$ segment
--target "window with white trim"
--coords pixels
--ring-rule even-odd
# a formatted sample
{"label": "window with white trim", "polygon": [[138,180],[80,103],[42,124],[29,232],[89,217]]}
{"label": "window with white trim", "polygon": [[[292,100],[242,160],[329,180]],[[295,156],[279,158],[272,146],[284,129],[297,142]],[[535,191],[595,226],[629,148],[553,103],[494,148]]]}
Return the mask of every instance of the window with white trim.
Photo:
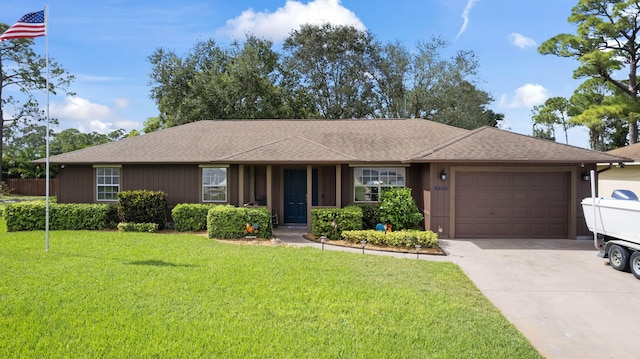
{"label": "window with white trim", "polygon": [[227,202],[227,168],[219,167],[204,167],[202,170],[202,194],[203,202]]}
{"label": "window with white trim", "polygon": [[97,201],[117,201],[117,195],[120,190],[120,168],[116,167],[98,167],[96,170],[97,196],[96,195]]}
{"label": "window with white trim", "polygon": [[354,202],[378,202],[380,193],[387,189],[395,187],[405,187],[405,167],[353,167],[354,179]]}

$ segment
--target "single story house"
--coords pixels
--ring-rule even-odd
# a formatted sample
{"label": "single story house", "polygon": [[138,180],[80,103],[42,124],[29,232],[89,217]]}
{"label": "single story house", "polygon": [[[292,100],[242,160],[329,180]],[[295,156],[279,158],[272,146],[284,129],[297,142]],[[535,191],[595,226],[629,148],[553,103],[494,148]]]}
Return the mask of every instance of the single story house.
{"label": "single story house", "polygon": [[633,191],[636,195],[640,196],[640,143],[630,145],[606,152],[609,154],[628,158],[633,161],[621,165],[617,164],[606,163],[598,164],[598,196],[603,197],[607,197],[611,196],[612,192],[617,189],[624,189]]}
{"label": "single story house", "polygon": [[489,127],[467,130],[421,119],[356,119],[344,120],[208,120],[191,123],[123,140],[50,157],[50,163],[58,166],[57,201],[61,203],[96,203],[114,201],[119,191],[140,189],[161,190],[167,193],[170,207],[180,203],[211,203],[264,206],[278,215],[281,223],[310,225],[312,208],[341,207],[349,204],[376,202],[382,189],[399,186],[410,187],[419,209],[425,214],[424,228],[438,232],[442,238],[575,238],[580,235],[589,235],[579,204],[581,198],[590,196],[590,184],[582,177],[598,163],[617,163],[629,160],[623,157],[552,142]]}

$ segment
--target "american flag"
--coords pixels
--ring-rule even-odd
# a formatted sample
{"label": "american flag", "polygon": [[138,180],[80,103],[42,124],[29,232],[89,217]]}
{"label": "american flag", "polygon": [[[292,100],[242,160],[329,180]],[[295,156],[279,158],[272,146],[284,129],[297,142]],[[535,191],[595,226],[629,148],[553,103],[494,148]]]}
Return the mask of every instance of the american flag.
{"label": "american flag", "polygon": [[26,14],[0,36],[0,41],[22,38],[33,38],[46,35],[45,10],[38,11]]}

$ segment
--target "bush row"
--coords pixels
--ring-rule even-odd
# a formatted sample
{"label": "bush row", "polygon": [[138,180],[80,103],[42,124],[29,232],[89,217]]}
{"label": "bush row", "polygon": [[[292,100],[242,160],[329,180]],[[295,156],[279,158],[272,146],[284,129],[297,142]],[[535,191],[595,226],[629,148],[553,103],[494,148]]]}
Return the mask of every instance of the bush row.
{"label": "bush row", "polygon": [[356,243],[360,243],[364,240],[371,244],[378,245],[384,245],[400,247],[414,247],[418,244],[425,248],[429,247],[429,248],[437,246],[438,242],[438,238],[437,234],[431,231],[405,230],[390,232],[385,232],[373,230],[359,230],[355,231],[346,231],[342,232],[342,238],[346,241]]}
{"label": "bush row", "polygon": [[[52,230],[101,230],[107,228],[114,228],[117,221],[117,208],[115,205],[103,204],[66,204],[50,203],[49,207],[49,228]],[[11,204],[6,207],[6,222],[8,231],[44,230],[46,225],[46,203],[43,201],[33,201],[29,202],[22,202]]]}
{"label": "bush row", "polygon": [[188,231],[201,231],[207,229],[207,215],[209,210],[216,205],[204,204],[185,204],[177,204],[172,210],[171,214],[174,222],[174,229],[181,232]]}
{"label": "bush row", "polygon": [[138,223],[126,222],[122,222],[117,225],[118,230],[122,232],[146,232],[153,233],[157,232],[158,228],[158,223]]}
{"label": "bush row", "polygon": [[356,206],[362,208],[362,229],[374,229],[377,224],[381,222],[380,217],[379,208],[380,210],[380,203],[365,203],[363,204],[353,204],[350,206]]}
{"label": "bush row", "polygon": [[342,231],[351,230],[358,230],[362,229],[362,224],[363,212],[361,207],[352,205],[341,208],[331,208],[313,209],[311,210],[312,218],[312,232],[318,236],[324,236],[330,239],[336,240],[340,239]]}
{"label": "bush row", "polygon": [[210,208],[207,215],[208,238],[229,239],[240,238],[246,235],[254,235],[260,238],[271,238],[272,234],[271,212],[265,208],[240,208],[229,205],[217,205]]}
{"label": "bush row", "polygon": [[165,228],[166,220],[166,216],[168,205],[167,194],[162,191],[134,190],[136,191],[124,191],[118,193],[118,213],[123,222],[144,223],[156,223],[160,229]]}

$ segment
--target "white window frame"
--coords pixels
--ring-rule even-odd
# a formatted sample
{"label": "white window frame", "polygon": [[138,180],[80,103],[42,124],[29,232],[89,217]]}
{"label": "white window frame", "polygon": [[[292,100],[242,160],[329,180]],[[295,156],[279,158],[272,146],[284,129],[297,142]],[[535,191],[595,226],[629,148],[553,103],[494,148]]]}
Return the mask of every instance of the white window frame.
{"label": "white window frame", "polygon": [[[228,203],[228,177],[229,175],[228,166],[211,166],[201,165],[201,194],[202,202],[207,203]],[[205,178],[205,174],[213,170],[224,171],[224,179],[222,182],[218,176],[214,177]],[[207,198],[207,191],[217,191],[218,195],[218,198]],[[217,178],[217,183],[210,183],[215,180],[216,180]],[[224,196],[224,199],[219,198],[220,196]]]}
{"label": "white window frame", "polygon": [[105,202],[113,202],[118,200],[117,195],[121,189],[121,183],[122,171],[121,166],[94,166],[95,170],[96,186],[96,201]]}
{"label": "white window frame", "polygon": [[354,203],[375,203],[379,202],[379,196],[383,189],[387,189],[397,187],[406,187],[406,166],[359,166],[353,168],[353,199]]}

